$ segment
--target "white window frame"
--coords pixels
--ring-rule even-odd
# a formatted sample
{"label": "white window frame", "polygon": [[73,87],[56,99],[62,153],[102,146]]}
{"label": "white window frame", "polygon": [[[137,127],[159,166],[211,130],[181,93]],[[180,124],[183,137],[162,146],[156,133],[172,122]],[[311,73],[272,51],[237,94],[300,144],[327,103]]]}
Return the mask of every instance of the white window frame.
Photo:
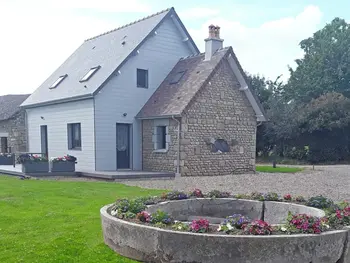
{"label": "white window frame", "polygon": [[85,82],[89,80],[101,67],[102,66],[97,66],[92,68],[81,78],[80,82]]}
{"label": "white window frame", "polygon": [[[152,140],[154,147],[154,148],[153,152],[164,153],[168,152],[169,148],[169,145],[171,141],[171,138],[169,134],[169,120],[155,120],[154,123],[153,129]],[[161,133],[164,129],[165,130],[165,134]],[[164,142],[165,144],[165,149],[163,146]],[[165,143],[163,140],[164,137]]]}
{"label": "white window frame", "polygon": [[49,88],[49,89],[53,89],[57,88],[60,83],[67,77],[67,74],[63,75],[59,76],[59,77]]}

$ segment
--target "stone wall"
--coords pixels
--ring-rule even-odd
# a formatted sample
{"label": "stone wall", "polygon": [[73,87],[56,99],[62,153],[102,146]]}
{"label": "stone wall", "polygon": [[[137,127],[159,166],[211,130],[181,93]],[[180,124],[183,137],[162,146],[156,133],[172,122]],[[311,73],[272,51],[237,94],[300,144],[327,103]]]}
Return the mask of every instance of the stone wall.
{"label": "stone wall", "polygon": [[[26,138],[25,117],[25,113],[24,111],[20,111],[8,120],[0,121],[0,130],[2,130],[8,133],[8,136],[7,141],[8,147],[13,153],[18,152],[23,152],[27,150],[26,147]],[[1,150],[1,146],[0,144],[0,148]]]}
{"label": "stone wall", "polygon": [[[224,60],[207,85],[200,90],[185,112],[182,119],[181,146],[181,176],[201,176],[224,175],[235,173],[242,173],[251,171],[255,171],[256,128],[256,119],[254,111],[246,97],[243,91],[239,91],[238,82],[226,60]],[[227,141],[230,147],[230,152],[223,153],[211,152],[212,145],[209,140],[222,139]]]}
{"label": "stone wall", "polygon": [[163,152],[159,152],[155,151],[154,147],[154,143],[152,137],[154,132],[154,128],[157,122],[162,121],[158,119],[154,120],[142,120],[142,139],[143,143],[142,148],[143,170],[148,171],[172,172],[176,172],[177,152],[177,130],[178,124],[175,120],[171,119],[163,119],[168,122],[168,135],[170,136],[170,140],[168,146],[168,150]]}

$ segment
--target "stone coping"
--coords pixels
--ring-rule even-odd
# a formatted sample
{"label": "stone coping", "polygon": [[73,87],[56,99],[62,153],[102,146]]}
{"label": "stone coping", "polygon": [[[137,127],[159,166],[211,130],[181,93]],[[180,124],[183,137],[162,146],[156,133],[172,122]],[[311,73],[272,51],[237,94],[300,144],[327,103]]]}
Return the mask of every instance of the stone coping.
{"label": "stone coping", "polygon": [[[107,205],[100,210],[101,215],[104,240],[106,244],[116,252],[126,257],[145,262],[174,263],[178,262],[185,263],[201,262],[206,263],[219,263],[234,262],[241,263],[245,262],[256,263],[290,263],[294,262],[301,263],[346,263],[350,262],[350,246],[348,240],[350,237],[350,228],[342,230],[330,231],[319,234],[269,235],[271,236],[227,235],[221,235],[209,233],[200,233],[182,232],[159,228],[130,222],[113,217],[107,211],[112,205]],[[174,202],[178,201],[169,201],[169,203]]]}

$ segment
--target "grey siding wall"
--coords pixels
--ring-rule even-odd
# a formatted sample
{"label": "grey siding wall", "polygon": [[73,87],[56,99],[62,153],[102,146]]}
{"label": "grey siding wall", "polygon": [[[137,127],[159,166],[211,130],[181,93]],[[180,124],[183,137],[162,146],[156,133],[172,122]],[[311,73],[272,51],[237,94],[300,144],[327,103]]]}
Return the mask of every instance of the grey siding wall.
{"label": "grey siding wall", "polygon": [[[116,170],[116,123],[126,123],[133,124],[133,169],[137,170],[142,168],[141,123],[134,118],[153,93],[158,87],[180,58],[192,54],[186,43],[182,41],[180,34],[171,19],[168,19],[163,22],[157,30],[157,34],[148,39],[139,50],[140,52],[129,60],[121,69],[121,74],[112,78],[95,98],[96,138],[96,169],[99,170],[111,171]],[[149,89],[136,88],[136,68],[147,69],[149,72]],[[128,115],[123,116],[124,112]]]}
{"label": "grey siding wall", "polygon": [[[31,109],[27,109],[28,127],[28,134],[29,152],[41,152],[40,127],[42,125],[47,125],[48,135],[48,147],[49,157],[61,156],[67,154],[75,155],[78,159],[78,163],[76,169],[82,171],[95,171],[95,160],[94,156],[95,152],[94,131],[94,110],[93,99],[89,100],[85,100],[54,105],[39,107]],[[67,123],[81,123],[82,149],[81,151],[75,150],[68,150],[67,127]]]}

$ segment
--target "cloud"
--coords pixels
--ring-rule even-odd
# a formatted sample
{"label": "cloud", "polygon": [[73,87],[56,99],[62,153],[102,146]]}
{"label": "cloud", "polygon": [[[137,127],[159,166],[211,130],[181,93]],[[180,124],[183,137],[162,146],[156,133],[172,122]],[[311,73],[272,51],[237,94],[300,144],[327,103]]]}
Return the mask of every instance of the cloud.
{"label": "cloud", "polygon": [[183,11],[179,12],[179,17],[182,19],[187,19],[187,20],[191,19],[206,18],[216,16],[220,14],[220,10],[216,9],[201,7],[197,7],[195,8],[187,9]]}
{"label": "cloud", "polygon": [[294,60],[302,56],[302,52],[298,45],[300,41],[310,36],[319,29],[322,16],[320,9],[316,6],[309,5],[302,12],[294,17],[288,17],[266,22],[256,27],[251,27],[244,25],[237,21],[223,18],[218,18],[210,19],[203,24],[199,30],[189,28],[190,33],[201,50],[204,50],[204,43],[203,39],[207,37],[208,33],[208,25],[213,24],[221,26],[221,37],[225,39],[224,46],[232,46],[243,68],[247,71],[255,74],[259,73],[265,76],[273,79],[282,73],[284,81],[289,77],[288,65],[294,66]]}

